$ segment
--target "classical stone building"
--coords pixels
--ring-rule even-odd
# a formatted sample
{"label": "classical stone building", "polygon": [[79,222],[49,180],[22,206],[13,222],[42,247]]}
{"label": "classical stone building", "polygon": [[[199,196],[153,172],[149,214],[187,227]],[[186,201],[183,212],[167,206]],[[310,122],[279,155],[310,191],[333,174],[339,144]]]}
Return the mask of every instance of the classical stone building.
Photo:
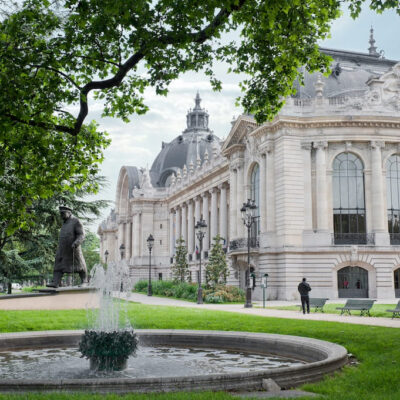
{"label": "classical stone building", "polygon": [[245,287],[247,268],[247,236],[240,212],[241,205],[249,198],[256,201],[258,219],[253,228],[251,243],[251,267],[257,277],[254,298],[260,298],[260,278],[268,272],[268,299],[294,299],[298,297],[297,284],[305,275],[311,284],[313,297],[356,297],[387,298],[400,297],[400,64],[382,57],[377,52],[371,36],[369,53],[360,53],[321,49],[333,58],[332,74],[327,78],[318,73],[305,75],[305,86],[299,87],[295,97],[287,99],[285,107],[273,121],[259,126],[250,115],[243,115],[233,122],[226,140],[222,142],[209,130],[209,115],[201,106],[198,94],[193,109],[187,113],[187,128],[171,143],[162,143],[162,149],[149,170],[128,166],[121,167],[116,194],[116,209],[100,226],[98,232],[101,238],[101,254],[108,252],[110,261],[120,259],[119,249],[122,244],[133,275],[138,279],[148,277],[148,253],[146,240],[150,233],[154,236],[153,279],[168,279],[177,237],[182,236],[187,244],[192,278],[195,282],[198,265],[194,224],[203,217],[208,226],[203,248],[206,263],[213,237],[218,233],[224,238],[230,269],[229,284]]}

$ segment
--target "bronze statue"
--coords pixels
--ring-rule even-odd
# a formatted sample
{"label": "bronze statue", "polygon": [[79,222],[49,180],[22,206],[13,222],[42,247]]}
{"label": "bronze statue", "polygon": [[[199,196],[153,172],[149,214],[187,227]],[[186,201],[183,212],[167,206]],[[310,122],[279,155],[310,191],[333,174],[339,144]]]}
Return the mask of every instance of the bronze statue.
{"label": "bronze statue", "polygon": [[84,230],[82,224],[77,217],[73,216],[71,208],[64,206],[60,206],[59,209],[61,217],[64,222],[60,231],[58,247],[56,255],[53,276],[53,281],[46,285],[49,287],[54,287],[56,288],[60,286],[62,277],[64,273],[72,274],[79,273],[81,284],[86,284],[87,280],[87,270],[81,247],[81,245],[84,239]]}

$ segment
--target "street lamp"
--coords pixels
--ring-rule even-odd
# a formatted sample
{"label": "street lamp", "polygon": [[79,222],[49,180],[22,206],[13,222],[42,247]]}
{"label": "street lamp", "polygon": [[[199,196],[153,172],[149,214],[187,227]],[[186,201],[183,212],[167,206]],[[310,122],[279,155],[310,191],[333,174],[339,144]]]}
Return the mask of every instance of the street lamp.
{"label": "street lamp", "polygon": [[206,222],[203,220],[201,220],[196,223],[195,228],[196,235],[199,241],[200,246],[200,254],[199,261],[200,259],[199,268],[199,284],[197,296],[197,304],[203,304],[203,300],[201,282],[201,262],[202,246],[203,238],[204,238],[206,234],[207,226]]}
{"label": "street lamp", "polygon": [[149,273],[148,290],[147,295],[150,296],[152,296],[152,292],[151,275],[151,253],[154,243],[154,239],[152,235],[151,233],[147,239],[147,244],[149,251]]}
{"label": "street lamp", "polygon": [[252,295],[252,290],[250,282],[250,237],[251,227],[255,220],[255,211],[257,207],[254,200],[248,199],[247,203],[243,203],[243,207],[241,209],[242,218],[243,222],[247,228],[248,237],[248,241],[247,245],[248,249],[248,275],[246,284],[247,288],[246,289],[246,302],[244,306],[246,308],[252,308],[252,303],[251,299]]}
{"label": "street lamp", "polygon": [[107,249],[104,254],[105,262],[107,264],[109,253]]}

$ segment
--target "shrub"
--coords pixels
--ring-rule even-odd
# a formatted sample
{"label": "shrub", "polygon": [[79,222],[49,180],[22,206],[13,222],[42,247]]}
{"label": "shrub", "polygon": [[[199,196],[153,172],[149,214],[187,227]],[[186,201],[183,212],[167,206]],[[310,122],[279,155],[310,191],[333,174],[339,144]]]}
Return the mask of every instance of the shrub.
{"label": "shrub", "polygon": [[[153,294],[162,296],[180,298],[195,301],[197,298],[198,285],[194,283],[167,281],[155,281],[152,285]],[[245,298],[245,294],[243,290],[233,286],[218,285],[214,288],[203,289],[203,298],[205,302],[212,303],[235,302],[242,302]],[[147,290],[148,280],[141,280],[135,284],[134,291],[139,292],[146,292]]]}
{"label": "shrub", "polygon": [[205,302],[208,303],[223,303],[224,301],[224,300],[221,296],[210,294],[206,296],[205,297]]}

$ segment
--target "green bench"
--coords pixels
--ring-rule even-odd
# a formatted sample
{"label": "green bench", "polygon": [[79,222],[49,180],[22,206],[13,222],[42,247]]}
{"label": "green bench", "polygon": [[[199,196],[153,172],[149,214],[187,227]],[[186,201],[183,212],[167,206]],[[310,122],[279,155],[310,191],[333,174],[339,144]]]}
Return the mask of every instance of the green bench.
{"label": "green bench", "polygon": [[385,311],[387,312],[392,312],[392,319],[396,317],[400,317],[400,299],[395,309],[389,309]]}
{"label": "green bench", "polygon": [[336,307],[337,310],[341,310],[341,314],[342,316],[345,312],[346,313],[351,316],[351,310],[361,311],[360,312],[360,316],[366,315],[370,316],[369,310],[371,309],[375,301],[376,300],[354,299],[348,299],[343,307]]}
{"label": "green bench", "polygon": [[[316,312],[319,310],[324,313],[323,308],[328,298],[309,298],[310,308],[314,308],[314,312]],[[302,306],[300,303],[299,308],[300,306],[300,311],[302,311]]]}

